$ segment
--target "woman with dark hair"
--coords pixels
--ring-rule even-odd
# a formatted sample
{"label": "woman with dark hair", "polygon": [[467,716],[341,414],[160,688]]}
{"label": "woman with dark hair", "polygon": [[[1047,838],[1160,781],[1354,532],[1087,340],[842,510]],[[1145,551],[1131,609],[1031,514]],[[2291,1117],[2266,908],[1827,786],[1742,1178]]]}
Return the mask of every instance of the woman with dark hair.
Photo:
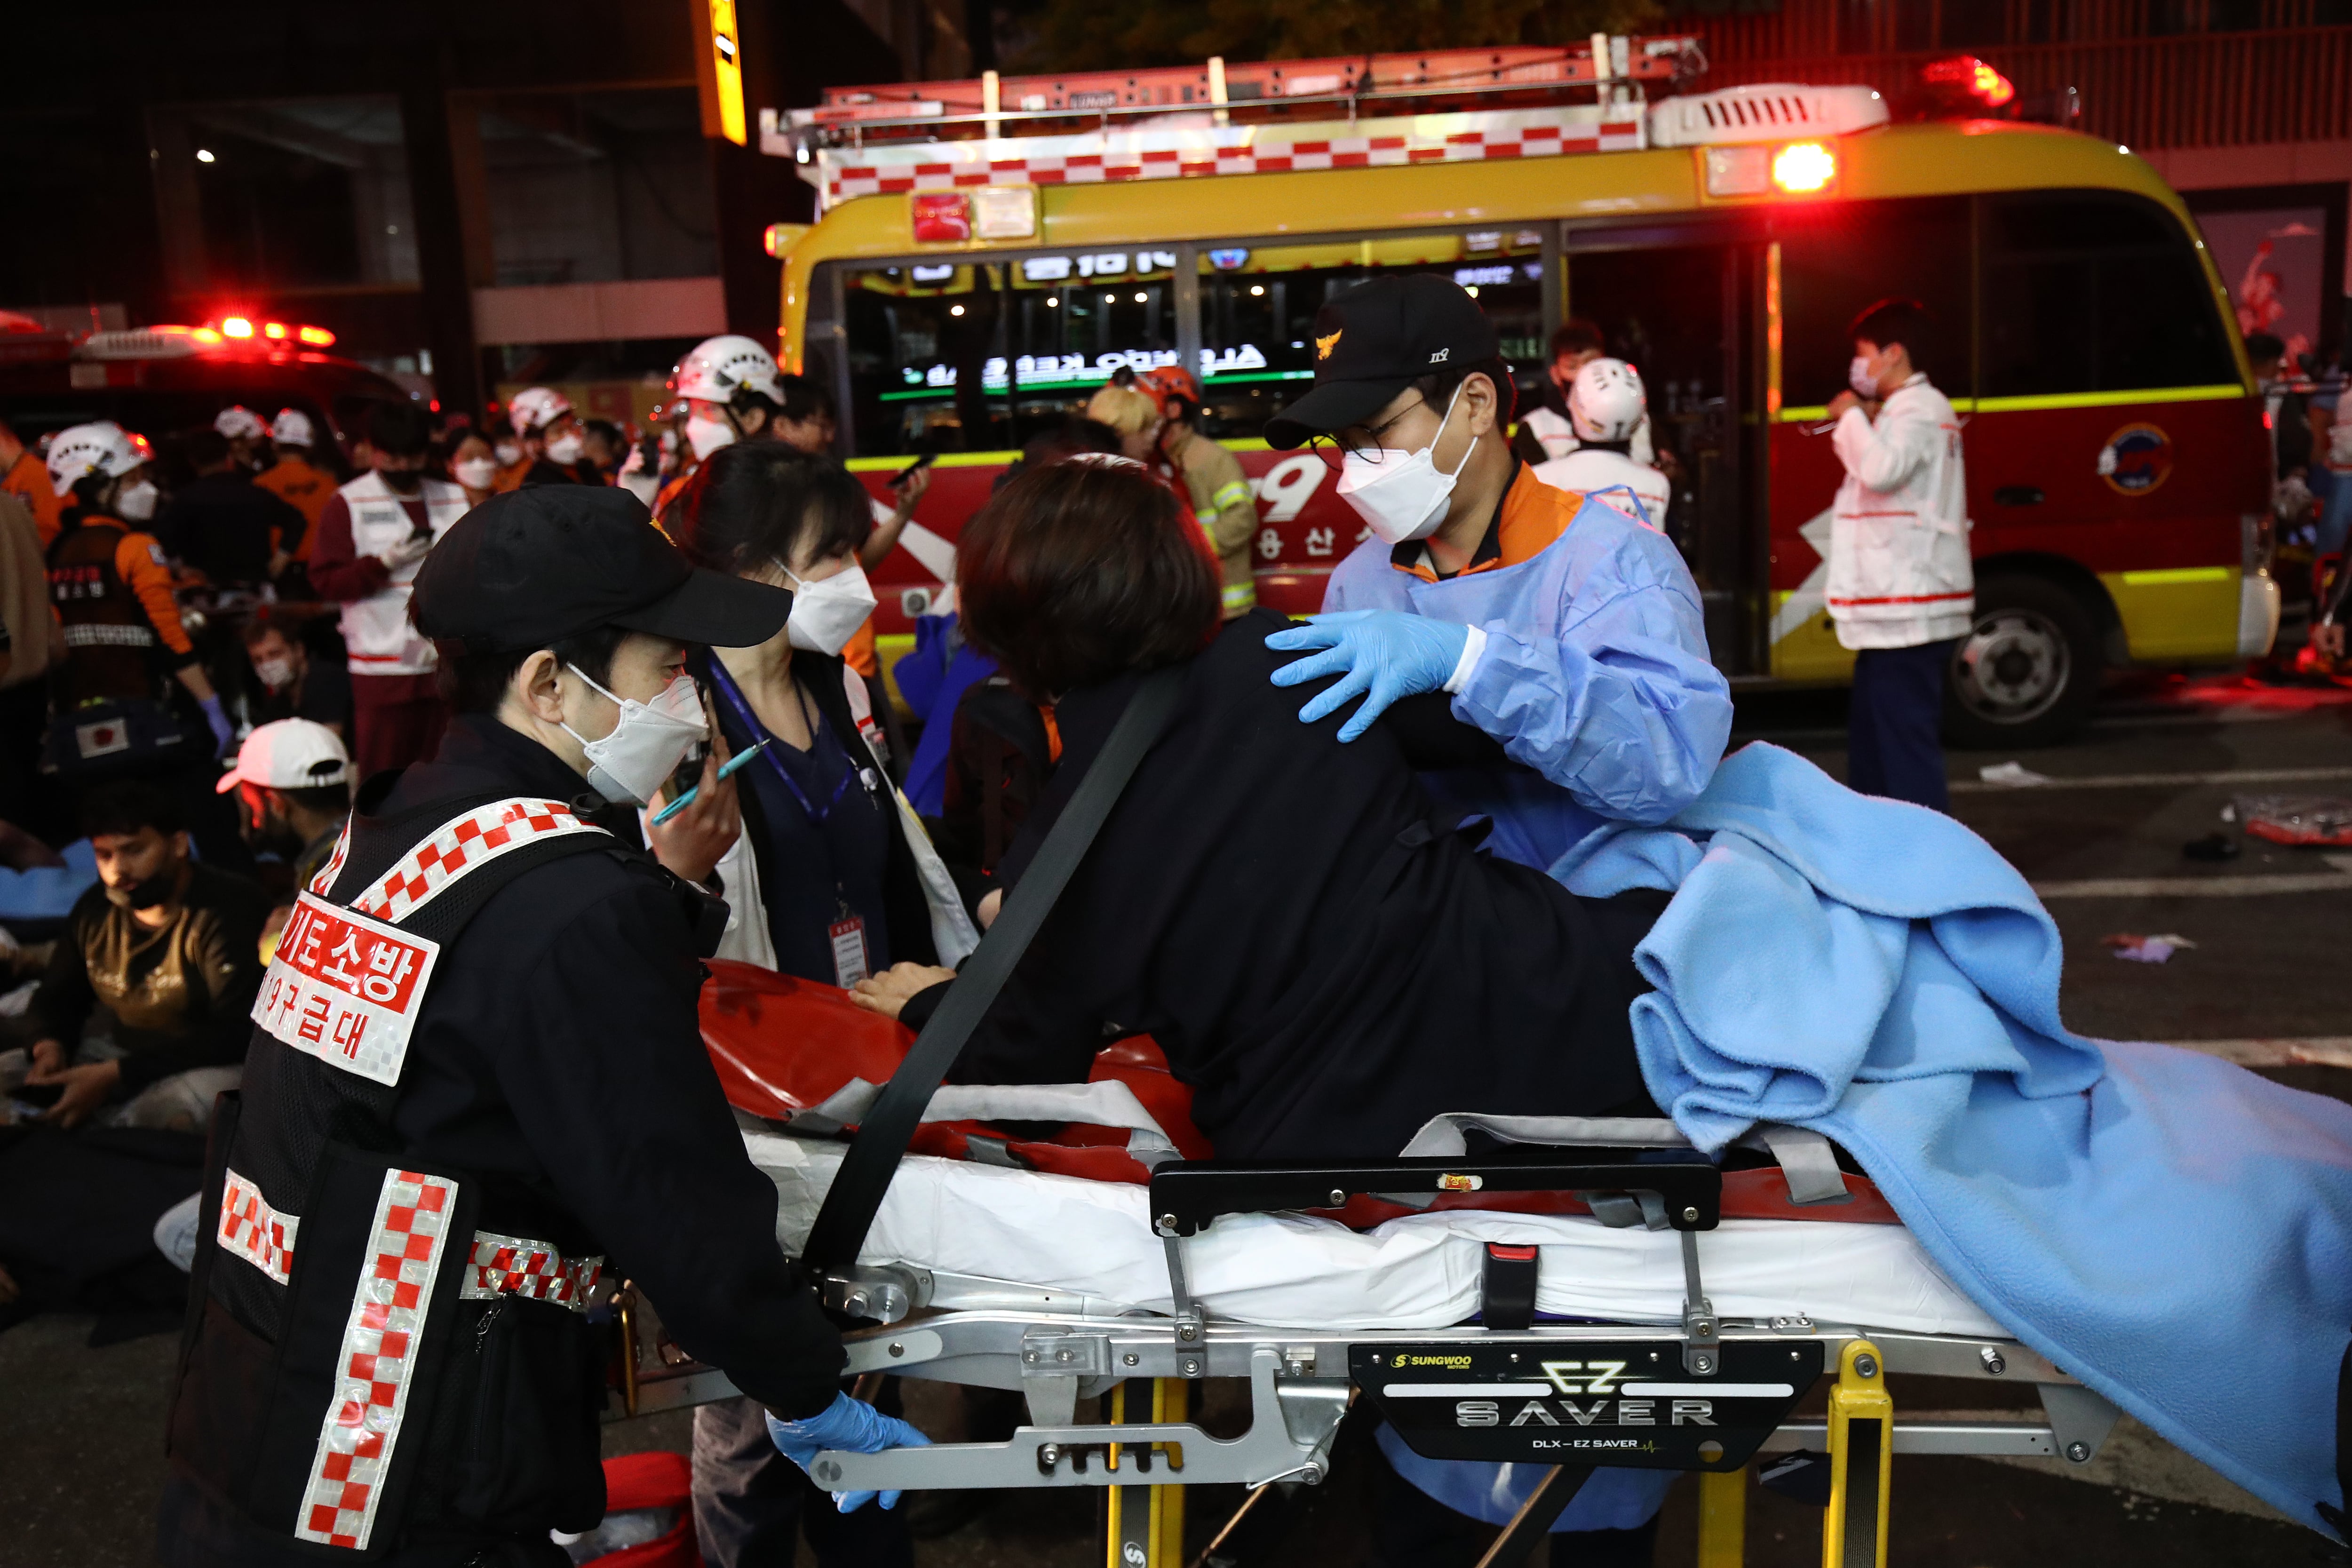
{"label": "woman with dark hair", "polygon": [[[1538,870],[1490,858],[1422,792],[1414,768],[1483,760],[1505,766],[1498,749],[1433,704],[1403,704],[1356,745],[1336,743],[1341,715],[1301,725],[1293,696],[1267,680],[1283,658],[1264,646],[1283,619],[1263,609],[1223,624],[1217,572],[1176,499],[1130,463],[1065,462],[1022,476],[968,523],[959,546],[959,591],[967,635],[1032,699],[1055,701],[1063,757],[1002,869],[1013,885],[1149,671],[1185,667],[1177,709],[952,1075],[966,1082],[1082,1082],[1108,1026],[1152,1035],[1193,1095],[1192,1118],[1223,1157],[1391,1157],[1438,1110],[1552,1114],[1651,1113],[1633,1058],[1627,1007],[1644,986],[1630,956],[1666,900],[1659,892],[1581,900]],[[857,989],[861,1003],[916,1025],[934,1012],[952,975],[904,963]]]}
{"label": "woman with dark hair", "polygon": [[[649,835],[667,865],[698,879],[714,871],[730,915],[717,953],[817,982],[849,986],[898,960],[955,963],[978,938],[919,822],[890,783],[865,681],[845,665],[840,650],[875,606],[856,555],[870,527],[866,497],[858,481],[833,459],[764,440],[723,446],[706,459],[670,515],[675,540],[697,565],[793,589],[788,626],[764,645],[695,652],[690,667],[709,696],[722,758],[759,749],[732,780],[741,832],[713,865],[674,864],[659,826]],[[887,1568],[913,1561],[904,1515],[867,1508],[845,1516],[775,1448],[758,1403],[741,1398],[699,1407],[694,1426],[694,1502],[707,1560],[720,1568],[793,1560],[795,1535],[804,1531],[822,1568]]]}

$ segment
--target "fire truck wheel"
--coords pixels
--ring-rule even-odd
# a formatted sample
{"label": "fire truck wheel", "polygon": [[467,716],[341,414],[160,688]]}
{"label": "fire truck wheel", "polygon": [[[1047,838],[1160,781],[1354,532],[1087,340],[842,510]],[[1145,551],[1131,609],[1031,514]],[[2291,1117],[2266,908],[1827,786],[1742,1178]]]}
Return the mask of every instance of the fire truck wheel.
{"label": "fire truck wheel", "polygon": [[1979,584],[1974,625],[1956,647],[1948,679],[1945,729],[1948,743],[1958,749],[1988,750],[2043,746],[2063,742],[2085,723],[2100,686],[2101,651],[2094,614],[2070,588],[2038,575],[2011,574],[1990,578]]}

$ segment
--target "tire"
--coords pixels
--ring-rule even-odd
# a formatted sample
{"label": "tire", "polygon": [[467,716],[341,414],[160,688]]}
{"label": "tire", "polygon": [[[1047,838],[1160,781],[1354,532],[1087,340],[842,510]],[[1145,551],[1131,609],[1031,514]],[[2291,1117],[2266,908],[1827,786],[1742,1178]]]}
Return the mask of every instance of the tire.
{"label": "tire", "polygon": [[2046,577],[2017,574],[1991,577],[1979,585],[1973,626],[1956,648],[1947,684],[1946,742],[1956,749],[1997,750],[2049,746],[2067,741],[2085,725],[2101,681],[2102,650],[2094,612],[2075,592]]}

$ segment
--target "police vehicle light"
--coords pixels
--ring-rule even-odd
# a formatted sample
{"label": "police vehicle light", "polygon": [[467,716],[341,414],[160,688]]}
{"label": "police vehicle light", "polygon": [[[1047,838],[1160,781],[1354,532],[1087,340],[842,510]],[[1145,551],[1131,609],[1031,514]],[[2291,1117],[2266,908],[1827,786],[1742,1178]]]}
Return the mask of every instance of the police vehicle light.
{"label": "police vehicle light", "polygon": [[331,346],[338,340],[336,334],[330,330],[312,325],[302,325],[296,330],[299,341],[307,345],[321,348]]}
{"label": "police vehicle light", "polygon": [[1994,67],[1976,58],[1965,56],[1930,63],[1923,68],[1921,79],[1927,84],[1955,87],[1988,108],[2001,108],[2011,102],[2017,94],[2013,83]]}
{"label": "police vehicle light", "polygon": [[1815,194],[1826,189],[1835,178],[1837,167],[1835,156],[1828,147],[1819,142],[1798,142],[1786,145],[1774,155],[1771,165],[1772,184],[1789,194]]}
{"label": "police vehicle light", "polygon": [[262,330],[264,336],[271,340],[282,341],[289,336],[289,330],[285,323],[275,321],[268,321],[264,323]]}
{"label": "police vehicle light", "polygon": [[255,329],[251,320],[239,316],[224,317],[219,323],[220,334],[226,338],[243,340],[252,338],[255,334]]}

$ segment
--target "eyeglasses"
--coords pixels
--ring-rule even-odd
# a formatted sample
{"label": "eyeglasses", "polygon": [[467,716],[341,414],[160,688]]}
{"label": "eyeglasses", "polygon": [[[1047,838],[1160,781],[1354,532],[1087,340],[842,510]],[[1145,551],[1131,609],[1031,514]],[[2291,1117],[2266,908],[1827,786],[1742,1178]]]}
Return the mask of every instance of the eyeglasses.
{"label": "eyeglasses", "polygon": [[1357,456],[1377,464],[1388,447],[1384,437],[1417,407],[1428,406],[1424,400],[1418,399],[1380,425],[1351,425],[1336,433],[1317,434],[1307,442],[1309,448],[1335,471],[1341,468],[1346,456]]}

